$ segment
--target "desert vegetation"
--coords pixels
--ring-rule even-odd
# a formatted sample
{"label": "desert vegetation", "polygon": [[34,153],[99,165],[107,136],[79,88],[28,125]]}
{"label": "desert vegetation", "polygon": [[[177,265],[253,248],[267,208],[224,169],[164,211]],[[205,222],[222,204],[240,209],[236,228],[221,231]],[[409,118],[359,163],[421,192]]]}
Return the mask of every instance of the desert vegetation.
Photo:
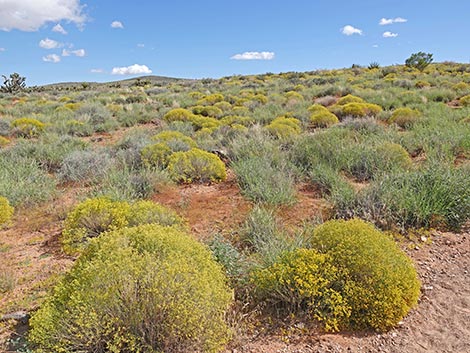
{"label": "desert vegetation", "polygon": [[[140,80],[126,84],[56,85],[26,89],[20,76],[6,77],[0,98],[0,254],[8,271],[0,273],[0,314],[24,310],[31,314],[29,330],[19,342],[5,338],[5,344],[19,351],[56,352],[218,352],[247,335],[301,325],[309,332],[382,332],[395,328],[418,303],[421,281],[407,250],[415,246],[415,238],[432,230],[459,232],[470,220],[470,66],[451,62],[432,64],[432,56],[419,52],[404,65],[381,67],[378,63],[347,69],[228,77],[200,80]],[[17,239],[35,233],[30,246],[41,246],[41,254],[18,263],[13,252]],[[38,279],[30,276],[44,257],[49,265],[60,259],[60,265]],[[213,195],[202,203],[194,200],[205,195]],[[11,323],[2,323],[2,332],[8,332]]]}

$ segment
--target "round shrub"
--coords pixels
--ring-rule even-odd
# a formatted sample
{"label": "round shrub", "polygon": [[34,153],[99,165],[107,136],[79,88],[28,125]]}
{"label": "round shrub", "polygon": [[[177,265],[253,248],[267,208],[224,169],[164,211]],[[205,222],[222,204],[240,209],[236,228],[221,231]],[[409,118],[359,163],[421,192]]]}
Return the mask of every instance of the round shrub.
{"label": "round shrub", "polygon": [[190,137],[183,134],[182,132],[176,131],[166,130],[168,131],[163,131],[152,137],[152,139],[156,142],[164,143],[170,147],[173,151],[188,150],[193,147],[197,147],[196,142]]}
{"label": "round shrub", "polygon": [[12,121],[11,126],[13,129],[14,134],[24,137],[33,137],[37,136],[42,132],[43,132],[46,126],[43,122],[33,118],[20,118]]}
{"label": "round shrub", "polygon": [[289,313],[306,313],[310,318],[322,321],[325,329],[334,331],[344,329],[365,329],[370,328],[380,331],[390,329],[402,319],[417,302],[419,296],[420,284],[411,260],[401,251],[394,241],[368,223],[357,219],[347,221],[341,220],[329,221],[316,228],[311,237],[312,249],[301,249],[285,254],[274,264],[267,268],[254,271],[251,278],[257,298],[267,303],[272,307],[284,309]]}
{"label": "round shrub", "polygon": [[224,101],[224,97],[223,95],[219,93],[214,93],[216,94],[211,94],[206,96],[202,98],[197,101],[197,105],[213,105],[216,103]]}
{"label": "round shrub", "polygon": [[307,109],[310,113],[314,114],[326,112],[329,112],[329,110],[324,106],[320,104],[314,104]]}
{"label": "round shrub", "polygon": [[335,124],[339,122],[338,118],[332,113],[327,110],[325,112],[321,112],[312,114],[310,117],[310,123],[315,127],[328,127]]}
{"label": "round shrub", "polygon": [[66,253],[72,254],[81,252],[87,245],[90,238],[98,237],[102,233],[106,231],[117,229],[128,226],[128,218],[130,207],[128,203],[124,202],[116,202],[104,197],[99,197],[86,200],[75,207],[73,211],[68,214],[64,224],[64,228],[61,239],[63,248]]}
{"label": "round shrub", "polygon": [[375,116],[381,112],[382,108],[376,104],[366,103],[348,103],[343,105],[341,111],[340,109],[340,114],[342,117],[347,116],[360,117],[371,116]]}
{"label": "round shrub", "polygon": [[467,96],[464,96],[459,99],[460,105],[465,106],[465,107],[470,106],[470,95],[465,95]]}
{"label": "round shrub", "polygon": [[32,316],[29,340],[39,348],[38,352],[66,352],[71,351],[96,352],[219,352],[230,338],[230,331],[224,319],[225,314],[233,298],[232,292],[228,287],[222,269],[213,259],[208,249],[178,229],[151,224],[113,231],[93,240],[88,248],[65,277],[59,282],[40,309]]}
{"label": "round shrub", "polygon": [[203,182],[214,181],[222,181],[226,179],[226,170],[224,164],[217,155],[195,148],[194,148],[186,152],[175,152],[170,156],[167,169],[176,181],[189,183],[195,181]]}
{"label": "round shrub", "polygon": [[122,201],[113,201],[104,197],[99,197],[86,200],[76,206],[74,210],[69,213],[65,221],[61,240],[64,251],[70,254],[77,254],[87,247],[90,239],[97,237],[104,232],[119,229],[125,227],[153,223],[165,226],[182,226],[185,222],[175,212],[165,207],[151,201],[138,201],[132,204]]}
{"label": "round shrub", "polygon": [[329,221],[316,228],[312,235],[312,247],[321,253],[331,257],[331,261],[339,270],[342,276],[342,294],[351,308],[351,312],[345,326],[360,328],[371,328],[382,331],[392,328],[402,319],[417,302],[420,290],[420,283],[415,269],[412,262],[393,240],[378,230],[373,225],[358,219],[348,221],[340,220]]}
{"label": "round shrub", "polygon": [[297,135],[301,133],[300,121],[297,118],[281,116],[273,120],[270,124],[265,127],[270,133],[278,138],[289,138],[293,136]]}
{"label": "round shrub", "polygon": [[395,124],[403,128],[407,128],[411,126],[417,122],[420,118],[421,117],[421,113],[417,110],[405,107],[401,108],[399,108],[393,111],[393,112],[389,120],[390,123]]}
{"label": "round shrub", "polygon": [[188,121],[193,115],[191,112],[183,108],[177,108],[172,110],[171,110],[165,114],[163,118],[167,121],[169,122],[178,121]]}
{"label": "round shrub", "polygon": [[10,205],[8,200],[4,197],[0,196],[0,227],[10,222],[14,212],[14,208]]}
{"label": "round shrub", "polygon": [[294,91],[289,91],[284,94],[285,99],[286,97],[287,102],[294,103],[300,102],[304,101],[304,97],[299,93]]}
{"label": "round shrub", "polygon": [[340,98],[336,103],[336,105],[341,105],[339,106],[345,105],[351,103],[365,103],[363,99],[359,97],[349,94],[345,96]]}
{"label": "round shrub", "polygon": [[146,166],[153,167],[157,167],[164,168],[167,166],[169,158],[173,152],[171,148],[167,144],[163,143],[158,143],[150,145],[143,148],[141,152],[141,157],[143,162]]}
{"label": "round shrub", "polygon": [[197,115],[200,115],[208,117],[218,118],[222,116],[223,115],[223,111],[221,109],[214,106],[196,106],[192,107],[192,112]]}

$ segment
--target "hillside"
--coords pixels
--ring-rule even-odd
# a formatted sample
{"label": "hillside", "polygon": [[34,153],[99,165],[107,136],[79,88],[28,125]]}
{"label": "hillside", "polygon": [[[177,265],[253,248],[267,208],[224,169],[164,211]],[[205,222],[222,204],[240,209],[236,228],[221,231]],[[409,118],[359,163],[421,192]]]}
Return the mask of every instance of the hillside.
{"label": "hillside", "polygon": [[[46,331],[58,330],[56,345],[114,341],[121,351],[132,351],[131,343],[171,351],[289,352],[470,352],[470,283],[467,278],[470,259],[470,65],[446,62],[430,64],[423,71],[400,65],[226,77],[215,79],[192,80],[153,76],[104,83],[84,82],[51,84],[11,95],[0,92],[0,318],[0,349],[13,352],[27,352],[36,347],[48,348]],[[217,278],[219,269],[227,287],[214,289],[213,304],[232,298],[230,306],[212,317],[217,326],[178,336],[174,327],[163,336],[178,337],[174,342],[151,340],[144,333],[156,325],[137,329],[116,313],[107,318],[106,310],[136,306],[135,313],[163,288],[163,281],[145,292],[149,280],[136,266],[147,261],[163,261],[149,239],[132,249],[125,237],[129,228],[147,232],[153,226],[158,237],[164,228],[196,241],[198,245],[173,245],[210,252],[208,263],[217,262],[210,276]],[[74,310],[48,313],[54,287],[67,292],[56,307],[76,305],[82,318],[59,325],[43,324],[50,314],[66,321]],[[108,306],[100,281],[120,280],[122,273],[143,285],[127,292],[127,285],[118,288]],[[120,263],[119,250],[99,253],[100,247],[113,249],[113,235],[138,260]],[[346,235],[326,254],[322,233],[329,225],[328,239],[344,228]],[[189,291],[182,283],[181,298],[205,297],[193,283]],[[189,319],[179,326],[189,329],[197,320],[181,307],[175,317]],[[21,312],[33,317],[33,329],[24,321],[3,316]],[[170,259],[207,258],[188,250],[187,256],[175,256],[163,263],[171,274]],[[146,307],[143,322],[165,319]],[[72,332],[90,327],[94,323],[88,342]],[[87,265],[111,269],[96,278]],[[358,263],[357,268],[344,260],[341,250]],[[93,260],[111,258],[108,268]],[[348,244],[341,240],[363,234]],[[92,314],[104,308],[97,322]],[[71,326],[68,337],[60,329]],[[292,279],[282,279],[295,268]],[[68,281],[74,277],[76,290]],[[358,310],[369,298],[376,298]]]}

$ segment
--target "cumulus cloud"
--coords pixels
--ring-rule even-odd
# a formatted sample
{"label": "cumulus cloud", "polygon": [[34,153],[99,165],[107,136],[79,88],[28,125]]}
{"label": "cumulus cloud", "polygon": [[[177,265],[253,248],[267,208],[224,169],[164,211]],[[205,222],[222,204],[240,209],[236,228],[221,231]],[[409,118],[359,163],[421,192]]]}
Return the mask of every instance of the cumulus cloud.
{"label": "cumulus cloud", "polygon": [[2,52],[6,51],[6,49],[2,47],[0,47],[0,52]]}
{"label": "cumulus cloud", "polygon": [[111,27],[114,28],[116,28],[123,29],[124,27],[122,23],[123,22],[118,21],[114,21],[111,23]]}
{"label": "cumulus cloud", "polygon": [[73,55],[79,57],[83,57],[87,54],[86,53],[84,49],[71,50],[63,49],[62,52],[62,56],[67,57],[67,56],[71,56]]}
{"label": "cumulus cloud", "polygon": [[97,69],[91,69],[90,72],[93,73],[104,73],[104,70],[99,68],[95,68]]}
{"label": "cumulus cloud", "polygon": [[379,25],[389,25],[395,23],[404,23],[408,20],[400,17],[396,17],[398,18],[389,18],[391,19],[382,18],[379,23]]}
{"label": "cumulus cloud", "polygon": [[45,39],[44,39],[39,42],[39,46],[44,49],[54,49],[62,46],[62,44],[54,40],[47,38]]}
{"label": "cumulus cloud", "polygon": [[52,28],[53,33],[54,32],[60,33],[66,35],[68,32],[59,24],[58,24],[56,25]]}
{"label": "cumulus cloud", "polygon": [[55,54],[49,54],[49,55],[42,57],[43,61],[48,62],[57,63],[61,61],[61,57]]}
{"label": "cumulus cloud", "polygon": [[276,53],[272,52],[268,52],[264,51],[265,52],[246,52],[239,54],[233,55],[230,59],[237,60],[270,60],[274,59]]}
{"label": "cumulus cloud", "polygon": [[145,44],[141,43],[137,44],[137,47],[142,48],[146,47],[145,46]]}
{"label": "cumulus cloud", "polygon": [[360,29],[354,27],[350,25],[345,25],[341,30],[341,32],[345,35],[350,36],[355,34],[362,35],[363,33],[364,32]]}
{"label": "cumulus cloud", "polygon": [[145,65],[144,65],[135,64],[130,66],[124,67],[114,67],[112,70],[111,74],[116,75],[127,75],[146,74],[150,74],[153,72]]}
{"label": "cumulus cloud", "polygon": [[86,17],[83,13],[83,7],[78,0],[2,0],[0,8],[0,30],[9,31],[13,29],[17,29],[23,31],[36,31],[48,22],[58,22],[63,20],[75,23],[81,25],[86,21]]}
{"label": "cumulus cloud", "polygon": [[398,34],[397,33],[393,33],[389,31],[387,31],[383,33],[383,37],[386,38],[393,38],[398,36]]}

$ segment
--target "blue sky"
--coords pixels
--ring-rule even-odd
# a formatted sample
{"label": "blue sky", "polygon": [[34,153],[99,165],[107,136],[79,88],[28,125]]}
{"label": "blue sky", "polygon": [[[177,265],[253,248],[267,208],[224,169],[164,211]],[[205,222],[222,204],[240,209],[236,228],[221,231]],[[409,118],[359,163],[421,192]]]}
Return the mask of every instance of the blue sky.
{"label": "blue sky", "polygon": [[316,69],[350,67],[353,63],[366,65],[374,61],[384,65],[402,63],[412,52],[423,51],[433,53],[435,61],[470,62],[470,0],[431,1],[413,0],[382,0],[330,1],[314,0],[268,1],[245,0],[229,1],[201,0],[197,1],[103,0],[0,0],[0,75],[15,72],[27,77],[27,85],[72,81],[110,81],[151,73],[155,75],[190,78],[218,77],[236,74],[294,71],[307,71]]}

